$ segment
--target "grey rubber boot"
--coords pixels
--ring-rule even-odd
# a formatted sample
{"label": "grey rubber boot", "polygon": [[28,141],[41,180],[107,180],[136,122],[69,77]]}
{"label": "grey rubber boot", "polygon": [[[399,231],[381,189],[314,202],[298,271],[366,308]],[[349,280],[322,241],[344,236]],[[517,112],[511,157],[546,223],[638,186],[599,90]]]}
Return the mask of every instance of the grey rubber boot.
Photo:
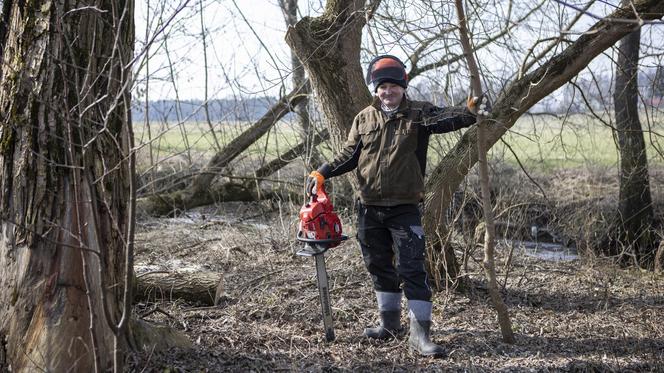
{"label": "grey rubber boot", "polygon": [[401,293],[396,293],[380,292],[376,292],[381,321],[378,327],[365,328],[364,335],[369,338],[376,339],[388,339],[396,336],[401,330],[400,318],[401,316]]}
{"label": "grey rubber boot", "polygon": [[431,315],[432,303],[427,301],[409,300],[410,333],[409,338],[409,347],[424,356],[440,357],[444,357],[446,354],[445,348],[430,341],[431,319]]}

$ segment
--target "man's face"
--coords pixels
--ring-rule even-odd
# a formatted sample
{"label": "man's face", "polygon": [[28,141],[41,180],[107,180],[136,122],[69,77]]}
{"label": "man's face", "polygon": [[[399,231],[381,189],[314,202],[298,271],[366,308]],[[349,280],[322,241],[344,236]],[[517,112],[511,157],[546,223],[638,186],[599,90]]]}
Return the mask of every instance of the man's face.
{"label": "man's face", "polygon": [[404,97],[405,89],[399,85],[390,82],[386,82],[379,85],[376,92],[378,97],[383,105],[392,108],[398,107]]}

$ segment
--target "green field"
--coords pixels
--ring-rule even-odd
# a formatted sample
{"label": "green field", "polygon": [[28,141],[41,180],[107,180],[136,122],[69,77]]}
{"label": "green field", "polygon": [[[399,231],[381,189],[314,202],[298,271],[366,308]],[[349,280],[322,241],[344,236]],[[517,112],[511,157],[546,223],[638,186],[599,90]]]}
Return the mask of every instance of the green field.
{"label": "green field", "polygon": [[[134,125],[134,134],[136,146],[140,146],[139,157],[139,164],[145,167],[151,149],[153,157],[156,162],[166,159],[178,158],[191,159],[192,163],[204,163],[217,152],[217,144],[222,148],[228,144],[251,125],[250,123],[214,123],[214,137],[208,124],[204,122],[187,122],[182,124],[174,123],[153,123],[149,132],[144,124],[138,123]],[[277,155],[286,151],[299,141],[297,134],[288,123],[281,122],[251,146],[245,153],[251,156],[257,156],[262,158],[265,153],[268,160]]]}
{"label": "green field", "polygon": [[[609,117],[604,122],[586,115],[572,115],[563,119],[547,115],[545,116],[524,116],[514,125],[490,151],[490,158],[496,162],[504,162],[511,165],[517,165],[517,160],[530,169],[542,171],[589,166],[616,167],[618,160],[617,148],[612,129],[607,125],[612,125]],[[155,160],[167,159],[175,156],[191,158],[193,162],[204,162],[215,153],[216,145],[208,124],[204,122],[188,122],[182,125],[175,123],[153,123],[151,127],[151,143],[144,124],[135,124],[135,137],[137,145],[142,144],[141,154],[147,154],[150,143]],[[283,120],[267,134],[257,141],[243,156],[269,160],[284,152],[299,142],[299,138],[293,124]],[[664,143],[660,134],[664,134],[664,119],[661,115],[655,118],[649,117],[647,122],[642,119],[649,161],[651,166],[664,164],[662,153]],[[217,140],[222,148],[251,125],[247,123],[217,123],[214,127]],[[435,136],[431,143],[430,162],[434,162],[458,140],[459,133]],[[323,155],[330,157],[329,147],[323,147]]]}
{"label": "green field", "polygon": [[[561,120],[550,116],[542,117],[522,117],[503,137],[492,149],[491,156],[505,161],[509,163],[516,163],[517,158],[528,167],[545,171],[554,169],[569,168],[575,168],[585,166],[616,166],[618,162],[618,156],[617,140],[610,126],[614,124],[607,119],[603,121],[583,115],[574,115]],[[662,149],[664,142],[660,134],[664,133],[664,125],[660,119],[659,123],[642,123],[644,130],[644,137],[650,165],[661,165],[664,161],[662,157]]]}

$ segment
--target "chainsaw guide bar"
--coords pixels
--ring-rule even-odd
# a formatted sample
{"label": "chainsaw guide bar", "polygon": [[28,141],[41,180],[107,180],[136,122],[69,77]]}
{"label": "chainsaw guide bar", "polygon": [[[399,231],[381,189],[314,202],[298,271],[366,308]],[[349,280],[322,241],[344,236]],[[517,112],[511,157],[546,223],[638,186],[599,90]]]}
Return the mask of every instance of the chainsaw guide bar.
{"label": "chainsaw guide bar", "polygon": [[304,204],[299,213],[300,220],[296,239],[304,243],[304,247],[296,253],[300,256],[314,257],[319,295],[322,311],[322,316],[326,341],[330,342],[335,339],[333,324],[332,311],[329,292],[328,274],[327,274],[324,255],[330,248],[338,246],[342,241],[347,240],[348,236],[342,234],[341,222],[338,216],[334,213],[332,203],[327,196],[323,185],[321,185],[316,194],[311,194],[309,202]]}

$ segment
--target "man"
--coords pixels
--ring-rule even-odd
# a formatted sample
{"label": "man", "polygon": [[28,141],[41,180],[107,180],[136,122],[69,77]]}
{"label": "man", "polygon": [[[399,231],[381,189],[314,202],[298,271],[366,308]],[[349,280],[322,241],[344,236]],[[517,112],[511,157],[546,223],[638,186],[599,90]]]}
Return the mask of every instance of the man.
{"label": "man", "polygon": [[371,276],[382,321],[379,326],[365,329],[364,334],[369,338],[386,339],[395,335],[400,329],[402,287],[408,302],[410,322],[409,346],[423,355],[441,357],[446,351],[430,340],[432,296],[425,268],[425,241],[418,204],[423,200],[425,167],[429,136],[435,133],[444,133],[468,127],[475,122],[477,98],[469,99],[466,107],[440,108],[426,102],[411,101],[406,95],[408,79],[404,64],[396,57],[382,54],[369,63],[367,74],[367,84],[372,84],[375,95],[373,103],[356,115],[344,147],[331,163],[326,163],[309,175],[306,192],[315,194],[318,185],[322,185],[325,179],[355,170],[359,182],[357,238],[360,244],[365,264]]}

